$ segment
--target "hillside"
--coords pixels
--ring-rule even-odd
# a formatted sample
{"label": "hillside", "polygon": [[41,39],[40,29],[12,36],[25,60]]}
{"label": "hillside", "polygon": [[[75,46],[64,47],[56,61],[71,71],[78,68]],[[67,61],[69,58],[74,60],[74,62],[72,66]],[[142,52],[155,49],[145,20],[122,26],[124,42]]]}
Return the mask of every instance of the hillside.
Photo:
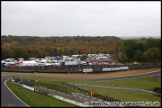
{"label": "hillside", "polygon": [[161,59],[161,39],[151,38],[130,39],[124,40],[118,37],[112,36],[99,36],[95,37],[87,36],[65,36],[61,37],[55,36],[48,37],[30,36],[13,36],[9,35],[11,36],[1,36],[1,57],[2,59],[9,58],[17,58],[15,59],[22,57],[26,59],[30,57],[35,57],[56,56],[67,55],[78,54],[103,53],[107,53],[112,55],[113,59],[123,62],[135,61],[148,62],[160,61]]}

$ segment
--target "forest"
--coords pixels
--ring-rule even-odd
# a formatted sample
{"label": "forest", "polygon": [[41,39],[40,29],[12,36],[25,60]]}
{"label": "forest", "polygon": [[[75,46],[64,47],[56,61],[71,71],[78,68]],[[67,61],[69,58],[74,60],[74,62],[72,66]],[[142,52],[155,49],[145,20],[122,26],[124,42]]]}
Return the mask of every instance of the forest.
{"label": "forest", "polygon": [[118,37],[114,36],[98,36],[94,37],[90,36],[65,36],[61,37],[57,36],[46,37],[32,36],[15,36],[9,35],[7,36],[1,36],[1,59],[12,58],[19,59],[17,58],[22,58],[27,59],[30,57],[44,58],[46,56],[58,56],[65,55],[82,54],[86,54],[105,53],[110,54],[114,60],[118,61],[123,63],[136,61],[141,62],[161,62],[161,39],[155,38],[145,38],[143,37],[139,39],[124,39],[124,40]]}

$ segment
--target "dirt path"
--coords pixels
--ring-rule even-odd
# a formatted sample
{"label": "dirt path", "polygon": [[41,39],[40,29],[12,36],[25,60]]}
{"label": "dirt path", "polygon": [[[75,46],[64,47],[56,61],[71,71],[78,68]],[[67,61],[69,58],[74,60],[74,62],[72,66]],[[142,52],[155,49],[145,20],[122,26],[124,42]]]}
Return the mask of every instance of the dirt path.
{"label": "dirt path", "polygon": [[152,68],[148,69],[143,69],[133,70],[121,71],[115,72],[99,73],[92,73],[94,74],[85,73],[77,74],[79,73],[75,74],[76,73],[63,74],[59,73],[61,74],[55,73],[22,73],[6,72],[1,72],[1,75],[25,75],[40,76],[49,76],[53,77],[51,76],[57,77],[61,77],[76,78],[95,78],[110,77],[115,77],[124,76],[137,74],[146,73],[154,71],[161,70],[161,68]]}

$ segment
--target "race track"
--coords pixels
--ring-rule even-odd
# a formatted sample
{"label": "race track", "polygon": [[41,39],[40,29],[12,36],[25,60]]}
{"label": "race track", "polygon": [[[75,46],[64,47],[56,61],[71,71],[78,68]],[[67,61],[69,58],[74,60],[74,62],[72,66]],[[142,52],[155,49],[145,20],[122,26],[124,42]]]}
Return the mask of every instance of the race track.
{"label": "race track", "polygon": [[[96,79],[90,78],[86,80],[89,80],[97,81],[108,80],[118,80],[125,79],[134,78],[148,76],[153,76],[157,75],[161,76],[161,70],[152,72],[147,73],[139,74],[124,76],[115,77],[105,78],[107,77],[103,78],[94,78]],[[161,79],[161,78],[160,77],[160,79]]]}
{"label": "race track", "polygon": [[4,81],[10,78],[12,76],[1,76],[1,107],[29,107],[21,101],[11,93],[11,92],[5,85]]}
{"label": "race track", "polygon": [[[1,77],[1,107],[30,107],[28,106],[13,95],[10,90],[6,87],[4,83],[5,81],[6,80],[10,78],[14,75],[25,76],[32,76],[30,75],[39,76],[43,76],[40,74],[36,74],[32,73],[28,74],[27,73],[21,74],[23,73],[19,74],[20,73],[12,74],[14,73],[3,74],[3,72],[1,72],[2,76]],[[130,74],[118,76],[110,77],[94,77],[96,78],[92,77],[84,78],[85,77],[81,78],[75,77],[72,78],[68,77],[71,79],[82,79],[98,81],[103,80],[114,80],[123,79],[132,78],[146,76],[152,76],[159,75],[161,80],[161,70],[157,69],[159,70],[146,72],[144,74],[144,72],[137,74]],[[51,75],[50,73],[48,76],[44,74],[45,77],[56,77],[60,77],[59,74],[52,76]],[[67,74],[71,76],[74,74]],[[86,75],[89,76],[91,74]],[[61,77],[63,78],[66,76]],[[117,73],[119,72],[114,72]],[[83,74],[85,75],[87,74]],[[67,76],[66,77],[67,79]]]}

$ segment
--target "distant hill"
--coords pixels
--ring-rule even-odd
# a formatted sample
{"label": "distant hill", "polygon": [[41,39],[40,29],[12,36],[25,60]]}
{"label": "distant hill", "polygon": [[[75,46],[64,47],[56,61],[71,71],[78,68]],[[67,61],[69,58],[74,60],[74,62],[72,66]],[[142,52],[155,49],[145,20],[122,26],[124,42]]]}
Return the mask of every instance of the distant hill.
{"label": "distant hill", "polygon": [[146,38],[150,38],[161,39],[161,36],[119,36],[120,39],[125,39],[123,40],[128,39],[135,39]]}

